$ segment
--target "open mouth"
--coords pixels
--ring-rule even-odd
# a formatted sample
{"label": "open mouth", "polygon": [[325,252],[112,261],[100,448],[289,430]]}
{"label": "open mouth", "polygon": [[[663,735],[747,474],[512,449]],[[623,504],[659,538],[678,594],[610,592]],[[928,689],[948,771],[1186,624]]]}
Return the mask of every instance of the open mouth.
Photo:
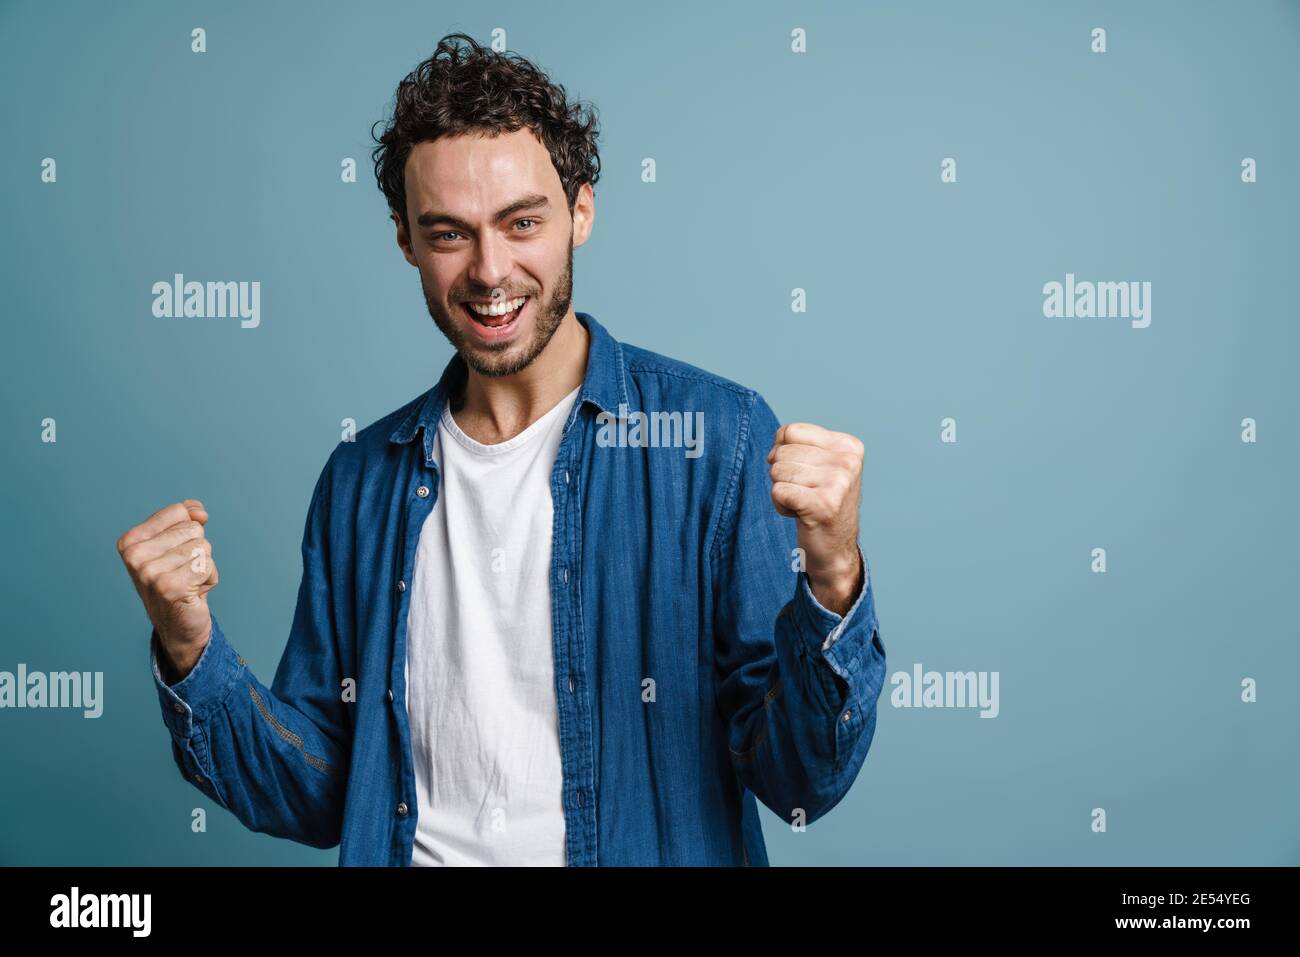
{"label": "open mouth", "polygon": [[514,326],[531,297],[516,297],[510,302],[518,304],[508,312],[498,313],[494,312],[486,313],[477,311],[470,303],[462,302],[461,307],[471,320],[483,328],[499,332]]}

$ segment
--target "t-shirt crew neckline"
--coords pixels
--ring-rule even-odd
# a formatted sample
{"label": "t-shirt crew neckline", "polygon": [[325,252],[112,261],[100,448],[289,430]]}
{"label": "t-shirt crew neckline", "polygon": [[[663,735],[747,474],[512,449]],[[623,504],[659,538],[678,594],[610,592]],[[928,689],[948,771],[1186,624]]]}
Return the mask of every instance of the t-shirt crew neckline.
{"label": "t-shirt crew neckline", "polygon": [[517,435],[500,443],[490,444],[481,443],[466,434],[455,421],[449,405],[444,407],[441,423],[445,430],[461,445],[472,452],[482,455],[495,455],[511,451],[527,444],[538,436],[544,433],[556,417],[567,412],[581,389],[580,385]]}

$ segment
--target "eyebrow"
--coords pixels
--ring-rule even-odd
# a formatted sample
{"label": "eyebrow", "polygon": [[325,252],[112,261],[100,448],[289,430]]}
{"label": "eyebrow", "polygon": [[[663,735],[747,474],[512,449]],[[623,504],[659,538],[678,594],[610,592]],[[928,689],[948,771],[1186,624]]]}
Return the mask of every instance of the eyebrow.
{"label": "eyebrow", "polygon": [[[497,211],[492,218],[493,223],[499,223],[514,214],[525,210],[549,207],[549,200],[544,194],[535,193],[524,196]],[[454,226],[465,231],[472,232],[473,228],[469,223],[448,213],[438,210],[428,210],[418,215],[416,222],[419,227],[426,228],[440,223]]]}

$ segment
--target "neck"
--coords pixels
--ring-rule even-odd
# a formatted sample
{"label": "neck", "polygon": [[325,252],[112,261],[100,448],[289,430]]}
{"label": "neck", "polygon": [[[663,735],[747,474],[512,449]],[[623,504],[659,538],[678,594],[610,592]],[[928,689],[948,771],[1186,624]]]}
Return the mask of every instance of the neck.
{"label": "neck", "polygon": [[544,349],[526,368],[512,375],[496,377],[485,376],[470,368],[465,384],[464,403],[453,415],[459,427],[472,438],[484,444],[495,444],[513,438],[542,416],[582,383],[586,368],[590,335],[571,306]]}

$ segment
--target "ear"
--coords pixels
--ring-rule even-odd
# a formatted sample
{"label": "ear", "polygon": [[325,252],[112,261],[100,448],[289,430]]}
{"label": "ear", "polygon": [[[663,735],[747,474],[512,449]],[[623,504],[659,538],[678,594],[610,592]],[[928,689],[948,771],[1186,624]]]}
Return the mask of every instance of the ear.
{"label": "ear", "polygon": [[406,259],[411,266],[417,266],[408,230],[397,213],[390,210],[390,218],[394,224],[396,232],[396,240]]}
{"label": "ear", "polygon": [[583,183],[578,192],[571,215],[573,220],[573,247],[577,248],[586,242],[594,226],[594,191],[590,183]]}

